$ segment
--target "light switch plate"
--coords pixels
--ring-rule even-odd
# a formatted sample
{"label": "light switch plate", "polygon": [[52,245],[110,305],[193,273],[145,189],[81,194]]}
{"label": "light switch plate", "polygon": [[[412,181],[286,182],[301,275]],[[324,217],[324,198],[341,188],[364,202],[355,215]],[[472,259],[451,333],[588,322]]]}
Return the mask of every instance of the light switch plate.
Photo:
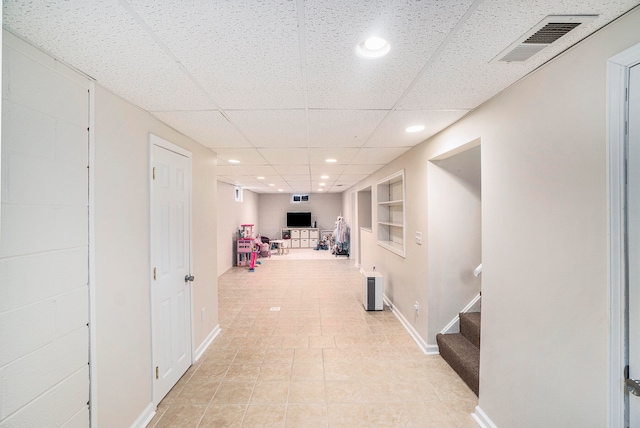
{"label": "light switch plate", "polygon": [[416,232],[415,238],[418,245],[422,245],[422,232]]}

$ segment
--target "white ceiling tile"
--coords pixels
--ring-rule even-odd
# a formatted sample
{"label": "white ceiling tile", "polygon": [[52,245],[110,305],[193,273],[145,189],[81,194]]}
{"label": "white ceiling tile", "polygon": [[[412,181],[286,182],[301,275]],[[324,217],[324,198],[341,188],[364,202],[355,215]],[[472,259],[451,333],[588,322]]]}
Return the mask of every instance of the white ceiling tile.
{"label": "white ceiling tile", "polygon": [[240,177],[246,177],[247,174],[241,171],[239,167],[226,164],[226,162],[222,161],[218,163],[225,163],[224,165],[217,165],[217,173],[219,176]]}
{"label": "white ceiling tile", "polygon": [[276,148],[281,147],[290,148],[299,147],[308,148],[307,137],[306,115],[304,110],[243,110],[239,111],[228,111],[226,112],[232,121],[237,125],[248,138],[255,147],[259,147]]}
{"label": "white ceiling tile", "polygon": [[[473,0],[448,0],[445,5],[439,2],[349,0],[307,0],[305,4],[306,45],[309,87],[309,108],[377,109],[388,109],[392,107],[467,9]],[[392,44],[389,54],[379,59],[369,60],[356,57],[354,50],[356,45],[373,35],[387,39]]]}
{"label": "white ceiling tile", "polygon": [[209,93],[213,95],[220,107],[227,109],[304,108],[304,99],[300,66],[300,54],[296,2],[287,0],[251,1],[253,2],[220,0],[192,1],[187,4],[178,0],[130,0],[135,10]]}
{"label": "white ceiling tile", "polygon": [[[440,111],[418,110],[397,110],[392,112],[365,144],[365,147],[411,147],[425,140],[453,123],[469,112],[466,110]],[[404,129],[414,125],[421,125],[425,126],[425,130],[415,133],[407,133]]]}
{"label": "white ceiling tile", "polygon": [[388,112],[387,110],[309,110],[309,147],[360,147],[376,128]]}
{"label": "white ceiling tile", "polygon": [[[555,0],[542,0],[534,2],[523,2],[516,0],[484,0],[456,34],[436,62],[422,76],[400,104],[401,109],[471,109],[478,106],[507,87],[589,34],[638,3],[637,1],[626,0],[611,2],[604,9],[602,0],[575,0],[559,2]],[[524,63],[490,63],[492,59],[548,15],[562,15],[566,14],[599,14],[599,18],[589,23],[581,25]],[[464,58],[464,66],[461,66],[460,58]]]}
{"label": "white ceiling tile", "polygon": [[296,174],[289,174],[287,175],[282,175],[282,177],[285,181],[290,182],[300,182],[305,181],[309,182],[311,177],[307,174],[298,175]]}
{"label": "white ceiling tile", "polygon": [[[4,1],[3,26],[94,78],[99,85],[149,111],[165,123],[219,153],[218,170],[221,181],[246,185],[262,194],[277,191],[254,177],[263,175],[288,192],[316,192],[320,174],[329,174],[328,192],[345,190],[416,144],[433,135],[592,32],[639,4],[640,0],[486,0],[412,1],[398,0],[272,0],[244,1],[116,0]],[[599,18],[576,29],[523,64],[491,63],[493,58],[548,14],[599,14]],[[373,34],[387,38],[391,44],[390,54],[377,60],[363,60],[353,53],[356,44]],[[405,127],[418,121],[424,122],[426,129],[418,134],[405,134]],[[242,162],[234,167],[226,161],[235,158]],[[328,157],[336,158],[339,164],[325,164]],[[462,20],[468,10],[473,11],[466,20]],[[297,187],[288,185],[285,176]]]}
{"label": "white ceiling tile", "polygon": [[[236,166],[245,165],[265,165],[269,163],[264,158],[256,149],[242,148],[221,148],[213,150],[218,154],[218,165],[238,165]],[[238,160],[240,164],[232,164],[228,162],[230,160]]]}
{"label": "white ceiling tile", "polygon": [[305,165],[309,163],[309,153],[308,149],[298,148],[285,149],[277,148],[262,148],[258,151],[273,165],[280,165],[284,164]]}
{"label": "white ceiling tile", "polygon": [[362,175],[360,174],[370,175],[372,174],[381,168],[385,166],[385,164],[357,165],[352,165],[345,166],[344,173],[346,175]]}
{"label": "white ceiling tile", "polygon": [[387,164],[401,155],[406,152],[410,148],[362,148],[354,158],[352,162],[354,164],[376,165],[381,164]]}
{"label": "white ceiling tile", "polygon": [[251,176],[265,176],[265,180],[267,176],[279,176],[279,175],[272,166],[266,165],[249,165],[239,164],[238,169],[244,173]]}
{"label": "white ceiling tile", "polygon": [[214,107],[208,99],[180,68],[155,42],[150,36],[117,0],[87,2],[83,0],[70,0],[62,2],[53,2],[46,0],[36,0],[27,2],[14,1],[3,3],[3,25],[92,77],[102,86],[147,110],[165,110],[208,109]]}
{"label": "white ceiling tile", "polygon": [[274,165],[274,169],[280,174],[309,174],[309,165],[289,164],[287,165]]}
{"label": "white ceiling tile", "polygon": [[310,159],[312,165],[327,165],[326,159],[336,159],[338,165],[344,165],[349,163],[358,150],[357,148],[334,148],[310,148]]}
{"label": "white ceiling tile", "polygon": [[347,166],[343,164],[329,164],[325,162],[324,164],[312,165],[310,167],[312,177],[319,177],[323,175],[328,175],[334,178],[343,173],[343,172]]}
{"label": "white ceiling tile", "polygon": [[220,148],[251,147],[250,143],[244,138],[240,132],[235,128],[216,110],[208,111],[188,111],[166,112],[152,112],[156,117],[165,123],[197,141],[204,146],[211,148]]}

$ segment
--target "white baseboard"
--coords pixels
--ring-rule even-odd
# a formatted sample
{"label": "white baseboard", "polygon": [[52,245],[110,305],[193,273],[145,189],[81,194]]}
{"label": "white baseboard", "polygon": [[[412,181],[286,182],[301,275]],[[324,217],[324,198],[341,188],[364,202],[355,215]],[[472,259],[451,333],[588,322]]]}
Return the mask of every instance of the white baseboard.
{"label": "white baseboard", "polygon": [[195,351],[194,354],[194,361],[199,360],[206,350],[211,344],[217,336],[221,331],[220,325],[217,325]]}
{"label": "white baseboard", "polygon": [[482,428],[498,428],[482,410],[479,406],[475,406],[475,412],[471,415],[475,422]]}
{"label": "white baseboard", "polygon": [[137,419],[133,423],[130,428],[145,428],[153,418],[156,413],[156,407],[153,403],[149,403],[147,406]]}
{"label": "white baseboard", "polygon": [[439,348],[437,344],[435,345],[427,345],[425,354],[428,355],[439,355]]}
{"label": "white baseboard", "polygon": [[231,264],[229,265],[221,268],[219,267],[217,276],[218,278],[220,277],[235,265]]}
{"label": "white baseboard", "polygon": [[394,314],[405,328],[411,336],[422,351],[427,355],[432,355],[433,351],[432,349],[433,345],[428,345],[419,334],[400,312],[395,310],[393,304],[390,300],[386,294],[384,294],[383,297],[384,302],[390,307]]}
{"label": "white baseboard", "polygon": [[[459,320],[459,315],[457,315],[439,332],[443,334],[460,333]],[[477,294],[470,303],[465,306],[460,312],[462,313],[469,312],[476,312],[480,310],[481,300],[481,295]]]}

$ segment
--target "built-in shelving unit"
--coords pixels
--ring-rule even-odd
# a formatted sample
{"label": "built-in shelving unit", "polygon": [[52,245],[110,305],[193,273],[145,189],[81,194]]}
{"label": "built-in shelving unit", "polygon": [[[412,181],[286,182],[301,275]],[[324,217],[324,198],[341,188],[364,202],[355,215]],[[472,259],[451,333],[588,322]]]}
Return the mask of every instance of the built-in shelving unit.
{"label": "built-in shelving unit", "polygon": [[405,256],[405,209],[404,211],[405,197],[404,170],[401,170],[377,182],[377,241],[379,245],[403,257]]}

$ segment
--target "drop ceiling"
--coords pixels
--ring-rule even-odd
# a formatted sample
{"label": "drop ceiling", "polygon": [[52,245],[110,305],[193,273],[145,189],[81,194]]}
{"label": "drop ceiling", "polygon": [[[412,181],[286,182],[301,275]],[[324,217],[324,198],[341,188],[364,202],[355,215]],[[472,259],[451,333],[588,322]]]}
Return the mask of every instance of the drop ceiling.
{"label": "drop ceiling", "polygon": [[[188,0],[3,0],[3,27],[94,78],[97,83],[155,115],[158,119],[218,153],[219,179],[260,193],[296,193],[341,192],[457,120],[566,49],[639,4],[639,0],[537,0],[421,0]],[[497,62],[492,60],[549,15],[598,15],[523,62]],[[389,41],[392,50],[383,58],[365,59],[354,54],[355,46],[370,36],[379,36]],[[419,123],[426,128],[410,135],[404,129]]]}

